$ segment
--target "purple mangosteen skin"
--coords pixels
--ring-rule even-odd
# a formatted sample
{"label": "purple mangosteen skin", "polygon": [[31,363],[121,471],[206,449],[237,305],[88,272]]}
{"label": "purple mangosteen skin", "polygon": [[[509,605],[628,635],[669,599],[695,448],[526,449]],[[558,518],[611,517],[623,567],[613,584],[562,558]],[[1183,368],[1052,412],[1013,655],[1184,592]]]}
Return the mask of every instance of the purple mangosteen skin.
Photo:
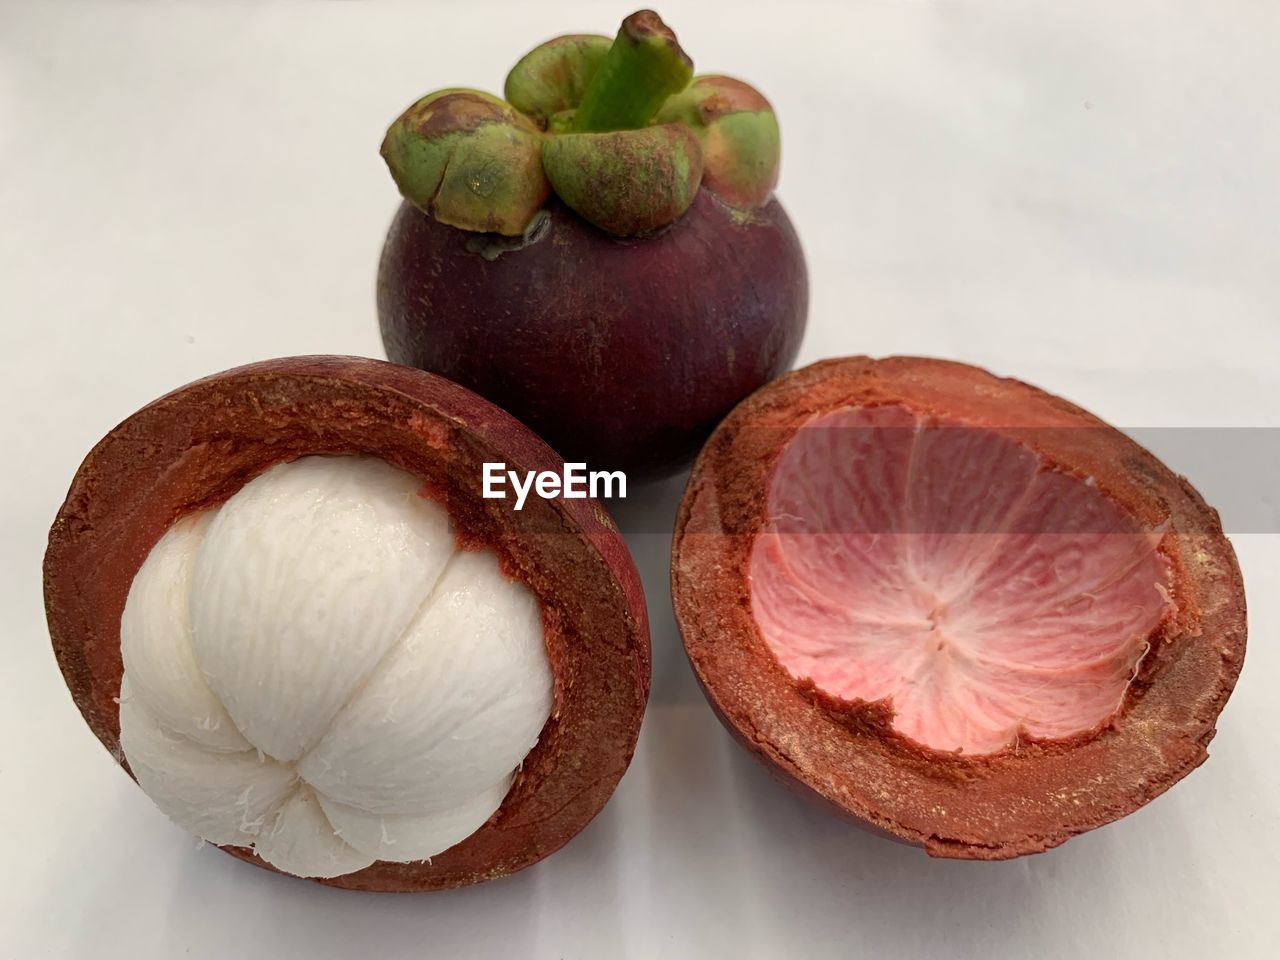
{"label": "purple mangosteen skin", "polygon": [[734,210],[703,188],[682,218],[653,236],[621,240],[597,229],[552,197],[541,221],[522,240],[473,233],[445,225],[409,204],[402,204],[391,226],[381,257],[376,294],[381,333],[390,360],[439,374],[478,393],[515,415],[570,461],[583,461],[593,469],[620,469],[636,480],[655,479],[684,468],[717,425],[741,399],[791,367],[802,340],[808,307],[807,269],[796,231],[776,198],[750,213]]}

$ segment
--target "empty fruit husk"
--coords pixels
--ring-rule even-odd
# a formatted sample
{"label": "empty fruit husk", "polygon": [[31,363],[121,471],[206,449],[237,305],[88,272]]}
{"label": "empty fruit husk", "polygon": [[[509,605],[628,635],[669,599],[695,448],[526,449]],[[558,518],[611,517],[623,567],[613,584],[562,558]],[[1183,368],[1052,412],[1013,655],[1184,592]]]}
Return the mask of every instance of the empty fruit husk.
{"label": "empty fruit husk", "polygon": [[775,381],[742,403],[715,432],[696,464],[680,509],[673,550],[672,597],[688,655],[708,698],[730,730],[785,780],[866,825],[946,857],[1001,859],[1046,849],[1137,809],[1200,764],[1243,662],[1246,627],[1242,578],[1216,515],[1189,484],[1128,438],[1083,410],[1033,387],[965,365],[925,359],[856,357],[822,362]]}

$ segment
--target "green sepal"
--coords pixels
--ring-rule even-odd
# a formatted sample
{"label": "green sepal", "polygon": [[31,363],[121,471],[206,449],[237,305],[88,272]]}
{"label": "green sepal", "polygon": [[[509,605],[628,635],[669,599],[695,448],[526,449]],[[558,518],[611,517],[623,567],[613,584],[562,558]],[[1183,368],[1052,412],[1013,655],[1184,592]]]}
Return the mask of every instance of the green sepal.
{"label": "green sepal", "polygon": [[512,106],[544,125],[552,115],[576,108],[581,101],[584,91],[607,55],[611,42],[608,37],[595,35],[566,35],[547,41],[526,54],[510,71],[504,84],[504,97]]}
{"label": "green sepal", "polygon": [[673,223],[685,212],[694,200],[702,174],[702,153],[696,138],[683,124],[675,123],[603,133],[569,133],[548,137],[543,146],[543,167],[556,193],[575,212],[608,233],[625,237],[647,234]]}
{"label": "green sepal", "polygon": [[769,102],[757,91],[744,82],[724,76],[699,76],[683,91],[670,98],[658,112],[654,122],[679,122],[688,126],[699,138],[704,160],[703,185],[731,204],[746,208],[758,207],[767,201],[777,183],[780,158],[780,135],[776,116]]}
{"label": "green sepal", "polygon": [[391,125],[380,150],[403,197],[441,222],[472,231],[494,232],[509,236],[520,236],[547,198],[550,188],[541,166],[541,133],[530,120],[503,101],[479,91],[447,88],[420,99]]}

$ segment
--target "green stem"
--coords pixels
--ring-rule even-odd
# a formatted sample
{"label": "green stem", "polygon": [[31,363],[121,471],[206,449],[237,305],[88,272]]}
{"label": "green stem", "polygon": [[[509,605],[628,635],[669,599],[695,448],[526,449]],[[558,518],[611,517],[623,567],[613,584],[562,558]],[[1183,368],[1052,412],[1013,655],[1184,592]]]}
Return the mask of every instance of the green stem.
{"label": "green stem", "polygon": [[574,118],[574,129],[579,132],[602,132],[643,127],[671,95],[685,89],[693,75],[692,61],[681,48],[674,34],[652,10],[641,10],[625,19],[603,62],[587,86]]}

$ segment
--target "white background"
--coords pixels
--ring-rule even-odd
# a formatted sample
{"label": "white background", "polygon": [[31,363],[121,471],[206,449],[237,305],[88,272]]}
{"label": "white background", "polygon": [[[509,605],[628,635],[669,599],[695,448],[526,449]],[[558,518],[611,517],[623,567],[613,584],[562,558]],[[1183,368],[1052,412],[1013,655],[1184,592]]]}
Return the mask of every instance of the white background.
{"label": "white background", "polygon": [[[1250,654],[1206,765],[1148,808],[1045,855],[997,864],[939,862],[829,819],[786,794],[729,741],[694,687],[669,610],[666,535],[632,536],[653,616],[654,691],[636,760],[606,811],[561,853],[520,875],[477,888],[425,896],[355,895],[273,875],[197,845],[164,819],[89,734],[68,697],[47,644],[39,568],[47,527],[82,456],[109,427],[155,396],[200,375],[265,357],[314,351],[381,355],[372,300],[376,257],[397,197],[376,153],[384,126],[417,95],[447,84],[499,89],[507,67],[537,41],[564,31],[611,32],[629,8],[613,3],[290,4],[0,4],[0,463],[4,464],[0,592],[5,634],[0,672],[0,957],[133,958],[524,957],[528,958],[1262,956],[1275,947],[1280,863],[1280,781],[1276,761],[1280,666],[1280,536],[1235,535],[1251,607]],[[1280,14],[1270,0],[1214,2],[703,4],[669,0],[661,7],[702,69],[742,73],[774,99],[785,132],[781,194],[807,245],[814,302],[801,361],[849,353],[921,353],[969,360],[1061,393],[1124,427],[1280,425]],[[681,482],[637,494],[621,511],[632,528],[668,527]]]}

